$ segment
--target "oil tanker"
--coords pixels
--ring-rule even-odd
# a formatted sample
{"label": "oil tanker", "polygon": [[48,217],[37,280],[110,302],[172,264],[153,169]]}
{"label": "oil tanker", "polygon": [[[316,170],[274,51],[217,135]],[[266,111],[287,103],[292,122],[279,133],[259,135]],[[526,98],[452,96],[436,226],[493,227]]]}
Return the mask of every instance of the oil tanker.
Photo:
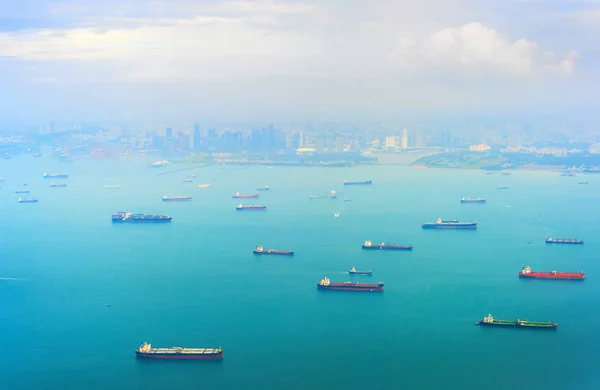
{"label": "oil tanker", "polygon": [[456,219],[450,220],[443,220],[439,217],[436,222],[428,223],[424,223],[422,226],[423,229],[477,229],[477,222],[460,222]]}
{"label": "oil tanker", "polygon": [[243,194],[237,193],[231,197],[234,199],[238,199],[255,198],[259,198],[259,194]]}
{"label": "oil tanker", "polygon": [[164,359],[202,360],[221,359],[223,358],[223,352],[222,348],[184,348],[180,347],[164,348],[152,348],[151,344],[144,342],[135,352],[137,357],[143,358]]}
{"label": "oil tanker", "polygon": [[317,289],[322,290],[329,290],[352,291],[375,292],[382,292],[384,289],[384,282],[372,283],[344,282],[331,282],[329,278],[325,277],[317,284]]}
{"label": "oil tanker", "polygon": [[565,280],[584,280],[585,276],[585,272],[559,272],[555,271],[547,272],[533,272],[529,266],[523,268],[519,273],[519,277],[524,278],[554,279]]}
{"label": "oil tanker", "polygon": [[267,208],[267,206],[260,205],[244,205],[240,204],[236,206],[236,210],[239,211],[259,211],[266,210]]}
{"label": "oil tanker", "polygon": [[486,199],[484,198],[475,198],[465,197],[461,197],[460,202],[461,203],[486,203]]}
{"label": "oil tanker", "polygon": [[112,215],[112,222],[117,223],[152,223],[171,222],[172,217],[165,215],[136,214],[127,212],[119,212]]}
{"label": "oil tanker", "polygon": [[413,247],[410,245],[384,244],[386,243],[382,242],[379,244],[374,244],[369,240],[368,240],[362,245],[362,249],[371,250],[377,249],[378,250],[412,250]]}
{"label": "oil tanker", "polygon": [[192,197],[188,196],[168,196],[166,195],[162,197],[163,202],[164,201],[188,201],[192,200]]}
{"label": "oil tanker", "polygon": [[276,249],[264,249],[261,245],[257,246],[255,250],[253,250],[253,253],[259,255],[282,255],[293,256],[294,252],[294,251],[290,249],[289,251],[283,251]]}
{"label": "oil tanker", "polygon": [[557,324],[549,321],[547,322],[538,322],[516,319],[518,320],[500,320],[494,319],[490,313],[489,315],[476,323],[476,325],[506,327],[521,328],[544,329],[557,329]]}
{"label": "oil tanker", "polygon": [[49,179],[58,178],[68,178],[68,174],[61,173],[55,174],[48,173],[44,173],[43,176],[43,178]]}
{"label": "oil tanker", "polygon": [[362,181],[352,181],[344,180],[344,186],[353,185],[372,185],[372,180]]}
{"label": "oil tanker", "polygon": [[372,272],[371,270],[367,271],[359,271],[354,267],[353,267],[349,270],[349,274],[354,275],[361,275],[372,276]]}
{"label": "oil tanker", "polygon": [[565,244],[582,245],[584,242],[582,240],[566,238],[555,238],[549,237],[544,241],[548,244]]}

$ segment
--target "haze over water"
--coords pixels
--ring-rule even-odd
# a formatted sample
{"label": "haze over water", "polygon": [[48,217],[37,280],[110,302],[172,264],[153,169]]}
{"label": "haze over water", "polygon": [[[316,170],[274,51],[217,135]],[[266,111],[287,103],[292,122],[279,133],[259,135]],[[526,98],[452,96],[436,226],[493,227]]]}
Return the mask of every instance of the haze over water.
{"label": "haze over water", "polygon": [[[597,259],[600,225],[595,222],[600,190],[600,176],[564,177],[548,172],[516,172],[509,176],[487,176],[476,170],[424,170],[379,166],[350,168],[210,167],[162,175],[181,166],[150,169],[146,160],[86,160],[63,165],[47,157],[19,156],[1,162],[0,210],[4,226],[0,248],[0,387],[8,389],[149,389],[203,388],[218,389],[365,389],[460,389],[595,389],[600,388],[597,325],[600,318],[600,268]],[[143,340],[156,346],[223,347],[225,356],[222,362],[143,361],[135,358],[134,350]],[[498,318],[558,322],[557,332],[476,327],[473,323],[489,313]],[[385,293],[318,292],[315,284],[325,275],[335,281],[385,281]],[[518,271],[528,265],[538,271],[586,271],[585,282],[518,280]],[[110,214],[120,211],[171,214],[172,224],[111,224]],[[422,231],[421,224],[439,217],[480,222],[477,231]],[[267,184],[271,190],[245,202],[267,204],[267,212],[235,212],[234,192],[250,193]],[[412,252],[361,251],[360,245],[366,240],[415,245]],[[255,245],[296,251],[294,258],[252,255]],[[41,173],[69,173],[68,188],[49,188]],[[15,191],[25,180],[39,204],[17,204]],[[545,245],[546,236],[581,238],[584,246]],[[333,189],[340,193],[339,199],[308,199],[309,193],[323,193]],[[350,277],[347,272],[350,267],[373,270],[373,277]],[[164,195],[192,195],[192,202],[161,202]],[[488,204],[459,204],[460,196],[486,197]],[[374,186],[343,187],[343,180],[373,180]],[[119,190],[103,190],[104,184],[122,184]],[[198,175],[191,184],[182,182],[191,173]],[[213,183],[213,188],[195,188],[200,183]]]}

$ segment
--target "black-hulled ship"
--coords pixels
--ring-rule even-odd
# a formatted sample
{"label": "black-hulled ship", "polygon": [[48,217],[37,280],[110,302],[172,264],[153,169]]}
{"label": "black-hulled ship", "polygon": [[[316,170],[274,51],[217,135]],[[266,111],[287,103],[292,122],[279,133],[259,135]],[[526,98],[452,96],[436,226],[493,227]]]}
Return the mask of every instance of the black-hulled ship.
{"label": "black-hulled ship", "polygon": [[292,256],[294,255],[294,251],[290,249],[289,251],[274,249],[264,249],[262,245],[261,247],[259,244],[253,251],[254,254],[261,255],[283,255]]}
{"label": "black-hulled ship", "polygon": [[539,322],[516,319],[518,320],[500,320],[494,319],[492,315],[490,314],[481,320],[476,323],[476,325],[489,326],[504,327],[532,329],[548,329],[553,330],[557,328],[557,324],[549,321],[545,322]]}
{"label": "black-hulled ship", "polygon": [[144,214],[138,213],[138,214],[126,212],[119,212],[112,215],[112,222],[117,223],[152,223],[171,222],[172,217],[167,215],[162,215]]}
{"label": "black-hulled ship", "polygon": [[423,229],[477,229],[477,222],[460,222],[456,219],[450,220],[443,220],[439,218],[434,222],[428,223],[424,223],[422,226]]}
{"label": "black-hulled ship", "polygon": [[583,240],[574,239],[568,238],[557,238],[549,237],[544,241],[548,244],[557,244],[578,245],[583,245]]}
{"label": "black-hulled ship", "polygon": [[365,271],[360,271],[355,269],[357,268],[353,267],[349,270],[349,274],[354,275],[359,275],[372,276],[372,272],[371,270]]}
{"label": "black-hulled ship", "polygon": [[374,244],[369,240],[368,240],[362,245],[362,249],[371,250],[412,250],[413,247],[410,245],[386,244],[383,241],[379,244]]}

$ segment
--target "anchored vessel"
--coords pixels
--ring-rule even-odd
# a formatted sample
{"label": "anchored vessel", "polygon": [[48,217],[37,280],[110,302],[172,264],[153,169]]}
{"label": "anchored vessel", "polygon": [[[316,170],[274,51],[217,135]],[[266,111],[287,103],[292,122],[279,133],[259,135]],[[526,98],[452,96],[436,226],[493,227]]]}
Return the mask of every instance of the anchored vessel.
{"label": "anchored vessel", "polygon": [[52,182],[50,185],[50,187],[67,187],[67,184],[63,183],[56,183]]}
{"label": "anchored vessel", "polygon": [[566,238],[555,238],[549,237],[544,241],[548,244],[569,244],[582,245],[584,242],[582,240]]}
{"label": "anchored vessel", "polygon": [[171,222],[172,216],[164,215],[136,214],[127,212],[119,212],[112,215],[112,222],[119,223],[148,223]]}
{"label": "anchored vessel", "polygon": [[44,173],[42,177],[47,179],[50,178],[68,178],[68,174],[60,173],[56,174]]}
{"label": "anchored vessel", "polygon": [[372,272],[371,270],[367,271],[359,271],[354,267],[353,267],[349,270],[349,274],[354,275],[363,275],[372,276]]}
{"label": "anchored vessel", "polygon": [[105,184],[104,189],[120,189],[121,187],[121,185],[106,185]]}
{"label": "anchored vessel", "polygon": [[184,348],[180,347],[164,348],[152,348],[151,344],[145,342],[135,351],[137,357],[145,358],[164,359],[179,359],[200,360],[219,359],[223,358],[223,352],[222,348]]}
{"label": "anchored vessel", "polygon": [[15,193],[17,194],[21,194],[30,193],[30,191],[28,190],[22,189],[24,190],[16,190]]}
{"label": "anchored vessel", "polygon": [[490,313],[489,315],[476,323],[476,325],[493,326],[523,328],[553,329],[557,329],[557,324],[549,321],[547,322],[536,322],[524,320],[517,319],[516,321],[512,320],[500,320],[494,319]]}
{"label": "anchored vessel", "polygon": [[260,205],[244,205],[240,204],[236,206],[236,210],[241,211],[257,211],[266,210],[267,208],[267,206]]}
{"label": "anchored vessel", "polygon": [[237,193],[231,197],[234,199],[243,198],[259,198],[259,194],[243,194]]}
{"label": "anchored vessel", "polygon": [[37,199],[33,198],[20,198],[22,197],[18,198],[18,203],[37,203],[38,201]]}
{"label": "anchored vessel", "polygon": [[364,181],[352,181],[344,180],[344,184],[345,186],[350,185],[370,185],[372,184],[372,180]]}
{"label": "anchored vessel", "polygon": [[498,186],[497,189],[500,190],[507,190],[510,188],[507,186]]}
{"label": "anchored vessel", "polygon": [[198,183],[197,188],[208,188],[212,187],[212,184],[199,184]]}
{"label": "anchored vessel", "polygon": [[192,200],[192,197],[188,196],[168,196],[166,195],[162,197],[163,202],[164,201],[187,201]]}
{"label": "anchored vessel", "polygon": [[460,200],[461,203],[486,203],[486,199],[484,198],[478,198],[462,197]]}
{"label": "anchored vessel", "polygon": [[309,197],[311,199],[317,199],[324,198],[335,199],[337,198],[337,194],[336,191],[332,190],[331,190],[329,194],[315,194],[317,195],[310,194]]}
{"label": "anchored vessel", "polygon": [[412,250],[413,247],[410,245],[384,244],[386,243],[382,242],[379,244],[374,244],[369,240],[368,240],[362,245],[362,249],[369,249],[390,250]]}
{"label": "anchored vessel", "polygon": [[258,188],[257,191],[266,191],[270,190],[270,187],[267,185],[266,185],[262,188]]}
{"label": "anchored vessel", "polygon": [[289,251],[283,251],[276,249],[265,249],[261,246],[259,244],[253,252],[254,254],[263,255],[284,255],[293,256],[294,252],[294,251],[290,249]]}
{"label": "anchored vessel", "polygon": [[460,222],[456,219],[450,220],[443,220],[439,217],[436,222],[428,223],[424,223],[422,226],[423,229],[477,229],[477,222]]}
{"label": "anchored vessel", "polygon": [[585,276],[585,272],[558,272],[554,270],[550,272],[532,272],[531,268],[528,266],[522,268],[521,272],[519,272],[519,277],[524,278],[554,279],[571,280],[584,280]]}
{"label": "anchored vessel", "polygon": [[329,278],[325,277],[317,284],[317,288],[323,290],[332,290],[353,291],[376,292],[380,292],[384,290],[384,282],[372,283],[344,282],[331,282]]}

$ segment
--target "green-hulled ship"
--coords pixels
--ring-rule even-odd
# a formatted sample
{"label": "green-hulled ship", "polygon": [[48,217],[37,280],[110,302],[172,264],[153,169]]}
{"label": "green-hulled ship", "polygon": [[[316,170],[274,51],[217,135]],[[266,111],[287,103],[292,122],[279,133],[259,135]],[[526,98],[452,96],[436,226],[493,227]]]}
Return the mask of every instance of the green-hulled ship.
{"label": "green-hulled ship", "polygon": [[490,313],[489,315],[476,323],[476,325],[489,326],[509,327],[520,328],[527,328],[550,329],[557,329],[557,323],[553,323],[549,321],[545,322],[538,322],[516,319],[518,320],[502,320],[494,319]]}

